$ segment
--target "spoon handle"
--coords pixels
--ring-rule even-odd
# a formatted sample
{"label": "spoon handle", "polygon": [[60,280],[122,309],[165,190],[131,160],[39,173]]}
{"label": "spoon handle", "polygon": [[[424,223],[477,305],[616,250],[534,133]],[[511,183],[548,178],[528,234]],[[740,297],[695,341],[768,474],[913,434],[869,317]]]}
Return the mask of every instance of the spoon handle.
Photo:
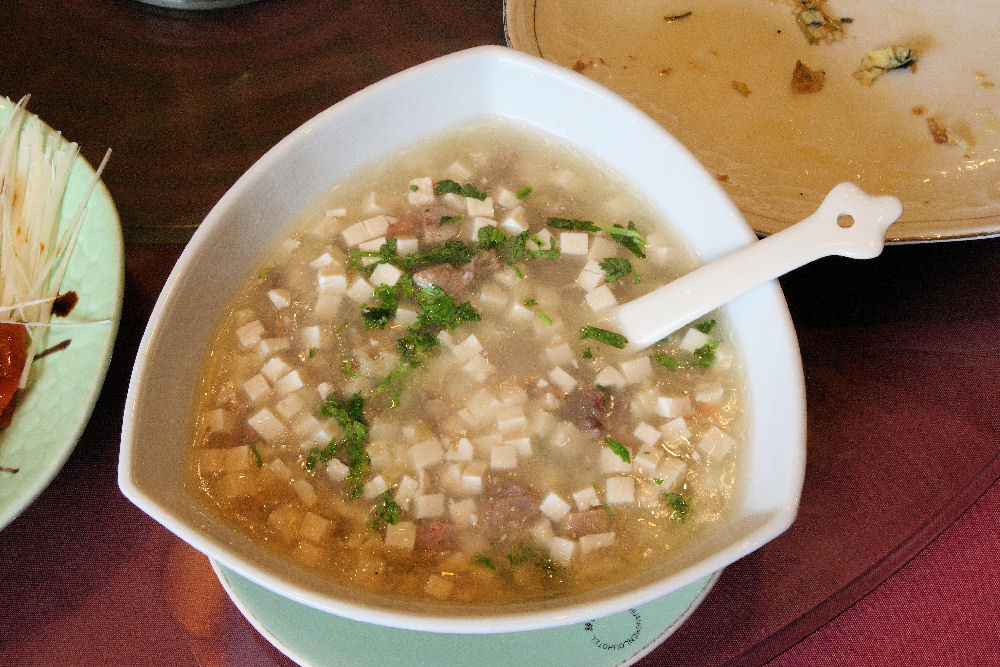
{"label": "spoon handle", "polygon": [[886,230],[902,214],[902,205],[896,197],[869,195],[852,183],[841,183],[833,188],[813,214],[781,231],[710,262],[660,288],[620,306],[617,312],[618,327],[634,347],[642,348],[652,344],[681,327],[738,296],[814,260],[831,255],[838,255],[860,259],[877,257],[883,248]]}

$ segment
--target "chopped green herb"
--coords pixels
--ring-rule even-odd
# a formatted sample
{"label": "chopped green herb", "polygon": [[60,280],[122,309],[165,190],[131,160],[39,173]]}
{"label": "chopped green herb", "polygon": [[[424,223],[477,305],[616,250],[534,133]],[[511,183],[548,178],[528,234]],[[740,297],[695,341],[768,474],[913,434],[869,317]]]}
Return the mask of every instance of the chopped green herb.
{"label": "chopped green herb", "polygon": [[595,384],[595,388],[604,393],[611,394],[614,390],[614,386],[599,384]]}
{"label": "chopped green herb", "polygon": [[716,326],[717,322],[714,318],[710,320],[704,321],[698,323],[694,325],[694,328],[699,331],[706,334],[710,333],[712,329]]}
{"label": "chopped green herb", "polygon": [[314,358],[316,353],[316,348],[309,348],[308,353],[309,358]]}
{"label": "chopped green herb", "polygon": [[657,353],[654,357],[655,362],[671,371],[675,371],[679,370],[684,366],[674,357],[665,353]]}
{"label": "chopped green herb", "polygon": [[535,311],[537,316],[544,322],[548,325],[552,325],[553,321],[550,316],[539,310]]}
{"label": "chopped green herb", "polygon": [[430,285],[417,292],[417,302],[423,312],[418,315],[417,328],[427,329],[431,328],[453,330],[461,323],[466,322],[480,321],[483,316],[468,302],[458,303],[442,289],[435,285]]}
{"label": "chopped green herb", "polygon": [[458,194],[465,197],[477,199],[481,201],[486,199],[487,193],[479,190],[471,184],[460,185],[456,182],[449,179],[438,181],[434,188],[434,194],[439,195],[449,193]]}
{"label": "chopped green herb", "polygon": [[482,555],[478,555],[475,559],[476,563],[485,567],[491,570],[496,570],[496,567],[490,558]]}
{"label": "chopped green herb", "polygon": [[706,343],[693,351],[695,359],[692,365],[702,368],[708,368],[714,363],[719,341],[709,338]]}
{"label": "chopped green herb", "polygon": [[533,189],[529,186],[525,186],[525,187],[518,191],[515,195],[518,200],[522,200],[532,193]]}
{"label": "chopped green herb", "polygon": [[635,256],[641,258],[647,257],[642,250],[646,244],[644,237],[638,232],[634,223],[629,220],[627,228],[617,224],[607,227],[603,230],[610,235],[615,242],[629,250]]}
{"label": "chopped green herb", "polygon": [[554,228],[592,232],[599,232],[603,229],[596,225],[591,221],[586,220],[572,219],[553,217],[549,217],[545,220],[547,225]]}
{"label": "chopped green herb", "polygon": [[255,444],[251,443],[249,447],[250,452],[254,455],[257,467],[262,467],[263,463],[262,456]]}
{"label": "chopped green herb", "polygon": [[463,214],[456,214],[458,215],[447,216],[443,216],[440,218],[439,225],[453,224],[463,218]]}
{"label": "chopped green herb", "polygon": [[275,265],[268,265],[262,269],[258,274],[258,279],[265,279],[269,277],[273,273],[275,269]]}
{"label": "chopped green herb", "polygon": [[334,333],[339,333],[348,327],[350,323],[349,321],[344,321],[338,328],[334,330]]}
{"label": "chopped green herb", "polygon": [[653,478],[653,482],[658,485],[662,485],[663,484],[663,480],[659,478]]}
{"label": "chopped green herb", "polygon": [[400,514],[401,510],[397,503],[391,498],[388,491],[381,495],[373,508],[373,513],[377,519],[391,525],[396,525],[400,518]]}
{"label": "chopped green herb", "polygon": [[493,249],[501,247],[508,239],[507,233],[495,226],[484,226],[479,229],[477,233],[477,238],[480,248],[487,249]]}
{"label": "chopped green herb", "polygon": [[341,373],[348,377],[356,377],[358,373],[353,367],[353,363],[351,359],[345,355],[341,355],[340,362],[341,360]]}
{"label": "chopped green herb", "polygon": [[419,190],[419,186],[416,184],[410,184],[409,186],[409,190],[413,192],[415,192]]}
{"label": "chopped green herb", "polygon": [[344,432],[340,440],[332,440],[324,449],[312,448],[306,457],[305,468],[310,471],[320,462],[325,463],[346,449],[346,454],[348,469],[347,481],[351,488],[348,496],[353,499],[362,493],[364,482],[364,477],[370,465],[370,460],[365,450],[368,442],[369,432],[363,416],[364,400],[360,394],[354,394],[345,401],[340,401],[334,397],[329,397],[321,403],[316,412],[317,416],[325,418],[335,418]]}
{"label": "chopped green herb", "polygon": [[627,345],[628,341],[626,337],[618,333],[592,326],[583,326],[580,330],[580,339],[589,338],[622,350]]}
{"label": "chopped green herb", "polygon": [[587,346],[584,350],[582,354],[583,358],[588,359],[592,359],[594,355],[590,346]]}
{"label": "chopped green herb", "polygon": [[609,257],[599,262],[599,266],[605,273],[605,282],[608,283],[624,278],[633,272],[633,268],[631,262],[626,259],[615,257]]}
{"label": "chopped green herb", "polygon": [[536,299],[532,298],[529,298],[524,300],[524,305],[530,307],[538,305],[538,303]]}
{"label": "chopped green herb", "polygon": [[631,459],[629,451],[623,444],[607,436],[604,440],[604,444],[610,448],[612,452],[621,458],[624,463],[631,463]]}
{"label": "chopped green herb", "polygon": [[661,499],[667,502],[673,511],[672,518],[675,518],[682,523],[686,522],[687,515],[690,509],[690,504],[681,494],[675,493],[662,493]]}

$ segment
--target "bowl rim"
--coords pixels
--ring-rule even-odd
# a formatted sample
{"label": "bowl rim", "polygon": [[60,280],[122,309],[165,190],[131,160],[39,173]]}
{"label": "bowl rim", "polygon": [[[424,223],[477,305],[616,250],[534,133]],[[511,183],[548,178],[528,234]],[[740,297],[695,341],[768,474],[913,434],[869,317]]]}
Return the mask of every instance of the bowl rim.
{"label": "bowl rim", "polygon": [[[135,480],[132,455],[140,417],[137,401],[141,385],[145,382],[159,324],[183,277],[195,267],[199,253],[227,212],[261,177],[283,161],[286,152],[347,109],[368,104],[386,91],[420,79],[440,68],[484,62],[558,78],[615,107],[625,120],[667,144],[698,172],[720,202],[742,225],[742,232],[723,244],[742,246],[757,238],[723,190],[692,154],[654,121],[614,93],[575,72],[506,47],[482,46],[449,54],[402,71],[350,95],[305,122],[271,148],[241,176],[210,211],[192,237],[171,272],[155,304],[138,349],[126,399],[119,457],[118,483],[123,494],[147,514],[190,545],[242,575],[282,595],[335,614],[387,626],[436,632],[459,633],[507,632],[562,625],[608,615],[660,597],[720,569],[779,535],[794,521],[805,471],[805,386],[794,328],[777,281],[762,286],[752,291],[777,318],[772,323],[772,336],[787,339],[785,355],[791,363],[784,378],[789,387],[789,413],[783,427],[798,446],[786,467],[793,492],[767,522],[756,528],[748,538],[668,577],[625,592],[577,602],[570,598],[562,605],[531,611],[488,613],[469,618],[452,614],[416,613],[348,601],[309,591],[228,551],[218,538],[211,536],[204,527],[192,526],[142,489]],[[431,134],[415,134],[413,141]]]}

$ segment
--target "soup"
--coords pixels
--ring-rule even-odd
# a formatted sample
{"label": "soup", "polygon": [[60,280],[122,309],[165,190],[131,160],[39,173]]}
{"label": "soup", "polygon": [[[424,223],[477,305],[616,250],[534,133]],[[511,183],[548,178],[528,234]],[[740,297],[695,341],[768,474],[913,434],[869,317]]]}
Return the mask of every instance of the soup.
{"label": "soup", "polygon": [[643,351],[634,351],[612,327],[613,308],[691,269],[693,263],[647,203],[616,177],[566,146],[506,123],[479,124],[420,144],[339,184],[307,211],[255,270],[223,319],[203,372],[188,471],[189,488],[250,539],[338,582],[392,598],[494,605],[552,598],[608,586],[668,560],[730,511],[745,437],[742,379],[724,318],[714,314]]}

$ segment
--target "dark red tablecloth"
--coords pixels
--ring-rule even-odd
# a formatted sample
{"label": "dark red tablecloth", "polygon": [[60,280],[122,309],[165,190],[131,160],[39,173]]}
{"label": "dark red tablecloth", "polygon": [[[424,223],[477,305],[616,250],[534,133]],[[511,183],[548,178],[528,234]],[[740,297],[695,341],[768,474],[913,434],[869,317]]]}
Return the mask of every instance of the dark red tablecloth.
{"label": "dark red tablecloth", "polygon": [[[173,665],[289,664],[235,611],[202,557],[125,501],[115,485],[118,443],[128,377],[146,319],[186,236],[236,178],[280,137],[320,110],[373,81],[429,58],[473,45],[502,42],[501,3],[482,0],[263,1],[238,9],[199,15],[160,11],[129,1],[41,3],[9,0],[0,11],[0,95],[33,94],[31,109],[81,145],[92,162],[109,146],[115,150],[105,179],[120,211],[126,238],[126,288],[121,328],[108,378],[90,423],[66,466],[40,498],[0,534],[0,664]],[[892,247],[874,261],[826,259],[782,279],[801,345],[807,381],[809,450],[806,483],[799,517],[788,533],[726,570],[712,593],[683,627],[642,664],[992,664],[998,657],[997,566],[1000,559],[1000,457],[1000,354],[997,343],[1000,328],[1000,240]]]}

